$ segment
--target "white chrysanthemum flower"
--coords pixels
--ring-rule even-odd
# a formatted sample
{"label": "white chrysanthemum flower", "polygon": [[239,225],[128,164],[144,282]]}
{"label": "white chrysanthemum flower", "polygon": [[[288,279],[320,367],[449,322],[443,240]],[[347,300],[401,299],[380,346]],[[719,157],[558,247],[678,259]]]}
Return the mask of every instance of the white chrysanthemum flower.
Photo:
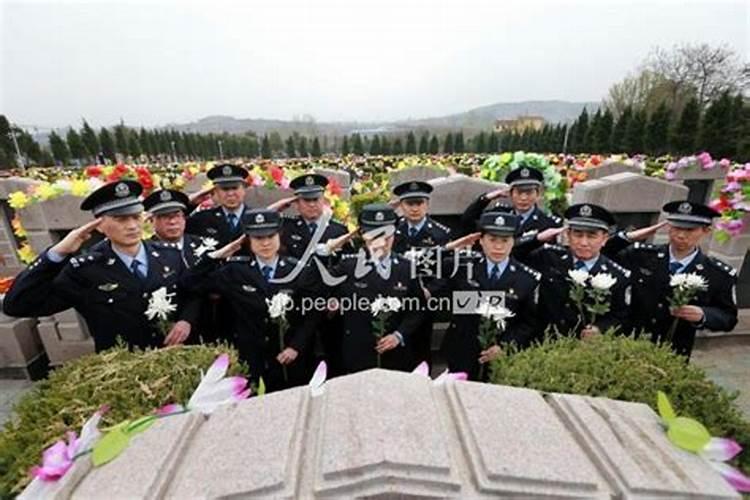
{"label": "white chrysanthemum flower", "polygon": [[149,320],[153,320],[155,318],[165,321],[168,319],[169,314],[177,310],[177,305],[171,302],[176,293],[168,293],[166,287],[162,287],[152,292],[145,314]]}
{"label": "white chrysanthemum flower", "polygon": [[488,301],[484,300],[479,305],[475,311],[476,313],[497,323],[499,329],[505,330],[506,320],[514,316],[514,313],[507,308],[502,306],[492,304]]}
{"label": "white chrysanthemum flower", "polygon": [[601,290],[609,290],[618,280],[609,273],[598,273],[591,278],[591,286],[596,289]]}
{"label": "white chrysanthemum flower", "polygon": [[582,269],[578,270],[569,270],[568,275],[573,282],[578,285],[582,286],[586,284],[586,282],[589,278],[589,273]]}
{"label": "white chrysanthemum flower", "polygon": [[290,295],[284,292],[278,292],[270,299],[266,299],[266,304],[267,302],[269,316],[274,319],[284,316],[286,312],[293,305],[293,300]]}

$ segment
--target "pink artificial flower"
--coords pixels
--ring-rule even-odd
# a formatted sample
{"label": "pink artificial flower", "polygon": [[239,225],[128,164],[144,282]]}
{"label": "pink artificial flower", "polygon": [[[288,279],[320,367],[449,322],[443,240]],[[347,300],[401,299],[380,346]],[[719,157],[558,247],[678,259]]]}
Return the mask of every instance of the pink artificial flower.
{"label": "pink artificial flower", "polygon": [[724,186],[722,190],[724,192],[730,193],[734,192],[739,191],[743,188],[742,187],[739,183],[735,181],[731,181]]}
{"label": "pink artificial flower", "polygon": [[750,492],[750,479],[738,470],[726,463],[742,451],[742,447],[732,439],[713,437],[699,454],[706,459],[713,468],[718,471],[727,482],[739,492]]}
{"label": "pink artificial flower", "polygon": [[187,404],[188,410],[196,410],[208,415],[221,405],[246,399],[250,396],[251,390],[247,388],[248,380],[243,377],[225,377],[229,364],[229,357],[226,353],[219,355],[202,378]]}
{"label": "pink artificial flower", "polygon": [[666,171],[665,174],[665,179],[669,181],[674,180],[676,176],[674,172],[672,171]]}
{"label": "pink artificial flower", "polygon": [[713,167],[713,163],[714,163],[709,153],[707,152],[703,152],[697,156],[697,159],[701,165],[702,169],[709,169]]}
{"label": "pink artificial flower", "polygon": [[326,381],[327,377],[327,365],[325,361],[321,361],[317,367],[312,377],[308,384],[310,388],[311,394],[312,397],[316,397],[322,394],[324,390],[323,386]]}
{"label": "pink artificial flower", "polygon": [[719,166],[722,168],[726,168],[730,166],[730,160],[724,158],[719,161]]}

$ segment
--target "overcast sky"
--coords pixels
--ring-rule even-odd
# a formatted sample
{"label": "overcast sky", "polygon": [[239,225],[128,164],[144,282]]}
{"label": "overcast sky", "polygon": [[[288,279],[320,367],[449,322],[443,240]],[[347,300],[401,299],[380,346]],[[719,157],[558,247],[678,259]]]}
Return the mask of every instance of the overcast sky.
{"label": "overcast sky", "polygon": [[52,126],[79,124],[82,116],[97,126],[114,124],[122,118],[129,125],[152,125],[195,120],[208,115],[289,119],[309,113],[318,120],[383,120],[439,116],[501,101],[544,100],[599,101],[610,86],[635,68],[655,45],[667,47],[683,42],[726,43],[747,61],[750,50],[749,2],[620,1],[396,0],[304,0],[176,2],[168,0],[76,2],[58,0],[53,2],[0,0],[0,111],[18,124]]}

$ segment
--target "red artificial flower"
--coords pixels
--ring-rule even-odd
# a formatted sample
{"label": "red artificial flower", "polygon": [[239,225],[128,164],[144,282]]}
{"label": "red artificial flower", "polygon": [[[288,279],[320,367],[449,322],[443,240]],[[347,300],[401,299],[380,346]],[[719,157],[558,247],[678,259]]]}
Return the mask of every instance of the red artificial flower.
{"label": "red artificial flower", "polygon": [[97,177],[101,176],[102,172],[102,167],[101,167],[97,165],[91,165],[93,166],[89,166],[85,169],[85,173],[87,177]]}
{"label": "red artificial flower", "polygon": [[598,166],[602,161],[600,156],[598,155],[593,155],[591,158],[591,162],[594,166]]}
{"label": "red artificial flower", "polygon": [[280,184],[284,176],[284,172],[283,171],[280,167],[276,165],[273,165],[269,167],[269,173],[276,184]]}
{"label": "red artificial flower", "polygon": [[334,196],[340,196],[343,190],[341,186],[335,177],[329,177],[328,179],[329,183],[328,184],[327,189],[330,194]]}

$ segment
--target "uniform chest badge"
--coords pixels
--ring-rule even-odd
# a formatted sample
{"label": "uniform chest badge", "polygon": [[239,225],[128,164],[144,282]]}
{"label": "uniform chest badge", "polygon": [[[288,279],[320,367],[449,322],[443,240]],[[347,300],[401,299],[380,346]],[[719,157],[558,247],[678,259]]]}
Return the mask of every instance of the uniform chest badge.
{"label": "uniform chest badge", "polygon": [[210,234],[217,234],[218,232],[219,231],[215,228],[208,227],[210,228],[206,228],[206,232]]}
{"label": "uniform chest badge", "polygon": [[250,285],[242,285],[242,287],[243,291],[248,292],[256,292],[257,290],[258,289]]}
{"label": "uniform chest badge", "polygon": [[106,283],[101,285],[100,286],[99,284],[98,289],[106,292],[110,292],[118,288],[120,284],[116,283]]}
{"label": "uniform chest badge", "polygon": [[408,288],[400,282],[399,282],[394,286],[394,290],[400,291],[404,291]]}
{"label": "uniform chest badge", "polygon": [[355,281],[354,284],[355,288],[365,289],[369,287],[368,286],[367,283],[359,281]]}
{"label": "uniform chest badge", "polygon": [[292,240],[299,241],[303,239],[302,236],[301,236],[297,234],[292,234],[291,237]]}

